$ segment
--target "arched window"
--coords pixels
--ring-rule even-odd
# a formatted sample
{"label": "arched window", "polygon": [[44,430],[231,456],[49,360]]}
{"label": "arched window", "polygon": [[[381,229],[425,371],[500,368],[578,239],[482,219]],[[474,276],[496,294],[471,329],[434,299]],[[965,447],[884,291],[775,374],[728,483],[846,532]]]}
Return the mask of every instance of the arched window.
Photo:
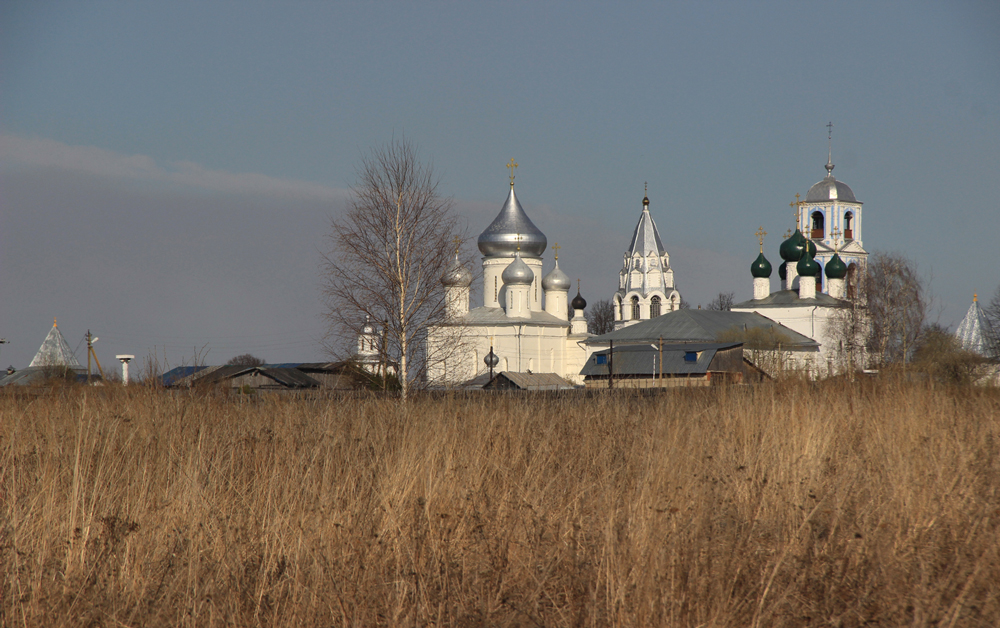
{"label": "arched window", "polygon": [[661,315],[661,300],[659,296],[652,296],[650,304],[650,318],[655,318]]}
{"label": "arched window", "polygon": [[624,312],[623,303],[620,298],[616,298],[616,301],[618,313],[618,320],[624,320]]}
{"label": "arched window", "polygon": [[632,320],[640,320],[640,310],[639,299],[637,296],[633,296],[631,300],[632,312]]}
{"label": "arched window", "polygon": [[848,240],[853,239],[853,213],[849,211],[844,214],[844,230],[843,237]]}
{"label": "arched window", "polygon": [[820,239],[824,238],[824,229],[825,223],[824,214],[820,211],[816,211],[811,214],[812,224],[812,229],[811,238],[816,239]]}

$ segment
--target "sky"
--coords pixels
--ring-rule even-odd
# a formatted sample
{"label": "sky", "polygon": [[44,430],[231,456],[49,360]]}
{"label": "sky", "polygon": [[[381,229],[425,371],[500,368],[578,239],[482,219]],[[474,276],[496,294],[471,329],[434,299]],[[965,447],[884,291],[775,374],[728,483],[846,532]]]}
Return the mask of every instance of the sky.
{"label": "sky", "polygon": [[766,229],[765,253],[776,267],[781,236],[794,223],[788,204],[825,175],[830,121],[835,172],[864,204],[864,248],[903,254],[915,263],[932,298],[931,319],[955,329],[977,292],[985,301],[998,287],[995,235],[1000,232],[1000,202],[995,191],[1000,130],[1000,4],[988,1],[888,2],[421,2],[71,2],[9,0],[0,4],[0,339],[0,364],[27,367],[54,320],[82,362],[87,329],[99,338],[94,350],[105,369],[117,369],[116,353],[171,366],[194,362],[220,363],[247,351],[272,362],[327,360],[320,266],[331,224],[348,206],[359,160],[372,148],[402,136],[416,145],[474,240],[498,212],[508,192],[506,162],[516,159],[518,198],[533,221],[560,249],[560,267],[580,283],[588,301],[611,298],[648,181],[650,204],[684,299],[696,307],[723,291],[750,299],[758,226]]}

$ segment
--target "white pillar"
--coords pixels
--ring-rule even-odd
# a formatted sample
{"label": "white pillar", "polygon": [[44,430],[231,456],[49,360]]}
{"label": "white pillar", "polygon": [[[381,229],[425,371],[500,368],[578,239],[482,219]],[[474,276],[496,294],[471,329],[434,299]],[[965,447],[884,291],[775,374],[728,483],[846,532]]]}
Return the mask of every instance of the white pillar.
{"label": "white pillar", "polygon": [[844,299],[846,295],[846,281],[843,279],[828,279],[828,283],[827,287],[829,296],[840,299]]}
{"label": "white pillar", "polygon": [[806,277],[804,276],[799,278],[799,298],[804,299],[811,299],[816,297],[816,277]]}
{"label": "white pillar", "polygon": [[134,355],[116,355],[116,359],[118,359],[122,364],[122,381],[125,386],[129,383],[129,362],[134,359]]}

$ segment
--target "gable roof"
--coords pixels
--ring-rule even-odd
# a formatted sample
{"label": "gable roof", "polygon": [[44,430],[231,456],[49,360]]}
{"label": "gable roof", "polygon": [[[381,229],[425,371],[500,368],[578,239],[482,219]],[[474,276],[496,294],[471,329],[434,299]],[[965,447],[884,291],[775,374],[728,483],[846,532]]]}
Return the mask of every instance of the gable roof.
{"label": "gable roof", "polygon": [[686,342],[716,342],[721,334],[735,330],[744,330],[758,328],[779,332],[788,339],[786,347],[792,349],[818,348],[819,344],[814,340],[755,312],[746,312],[684,309],[668,313],[656,318],[640,322],[600,336],[593,336],[584,341],[587,345],[605,345],[611,342],[625,344],[658,343],[661,338],[665,342],[675,343]]}
{"label": "gable roof", "polygon": [[851,307],[851,303],[831,296],[825,293],[817,292],[814,298],[800,298],[796,290],[783,290],[774,292],[762,299],[753,299],[733,305],[733,309],[777,308],[800,307],[812,307],[847,308]]}
{"label": "gable roof", "polygon": [[55,321],[53,326],[47,335],[29,366],[30,367],[57,366],[65,366],[78,369],[81,365],[66,342]]}
{"label": "gable roof", "polygon": [[[662,368],[659,362],[660,349],[658,344],[627,345],[620,348],[616,347],[613,354],[614,372],[616,376],[640,375],[655,376],[661,373],[666,376],[689,375],[703,375],[707,373],[718,351],[741,346],[743,342],[728,342],[724,343],[680,343],[664,344],[662,350]],[[593,353],[581,371],[581,375],[587,376],[608,377],[609,361],[601,360],[596,356],[609,356],[610,348]],[[687,361],[686,356],[690,353],[696,354],[694,361]]]}
{"label": "gable roof", "polygon": [[526,373],[503,371],[496,375],[493,380],[484,385],[484,389],[515,389],[535,391],[574,389],[575,385],[554,373]]}

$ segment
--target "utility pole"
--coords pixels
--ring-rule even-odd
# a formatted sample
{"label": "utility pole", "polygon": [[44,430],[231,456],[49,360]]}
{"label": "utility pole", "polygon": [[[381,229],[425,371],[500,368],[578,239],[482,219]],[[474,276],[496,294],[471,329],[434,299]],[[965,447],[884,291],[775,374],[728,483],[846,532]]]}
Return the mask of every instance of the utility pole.
{"label": "utility pole", "polygon": [[613,359],[613,341],[610,341],[609,354],[609,389],[614,389],[614,382]]}
{"label": "utility pole", "polygon": [[93,348],[93,345],[99,338],[92,335],[89,329],[88,330],[86,336],[88,355],[87,382],[89,386],[91,379],[91,355],[96,364],[102,379],[104,379],[103,370],[97,358],[96,353]]}
{"label": "utility pole", "polygon": [[659,370],[658,375],[659,385],[662,386],[662,345],[663,343],[662,338],[662,334],[659,338]]}

